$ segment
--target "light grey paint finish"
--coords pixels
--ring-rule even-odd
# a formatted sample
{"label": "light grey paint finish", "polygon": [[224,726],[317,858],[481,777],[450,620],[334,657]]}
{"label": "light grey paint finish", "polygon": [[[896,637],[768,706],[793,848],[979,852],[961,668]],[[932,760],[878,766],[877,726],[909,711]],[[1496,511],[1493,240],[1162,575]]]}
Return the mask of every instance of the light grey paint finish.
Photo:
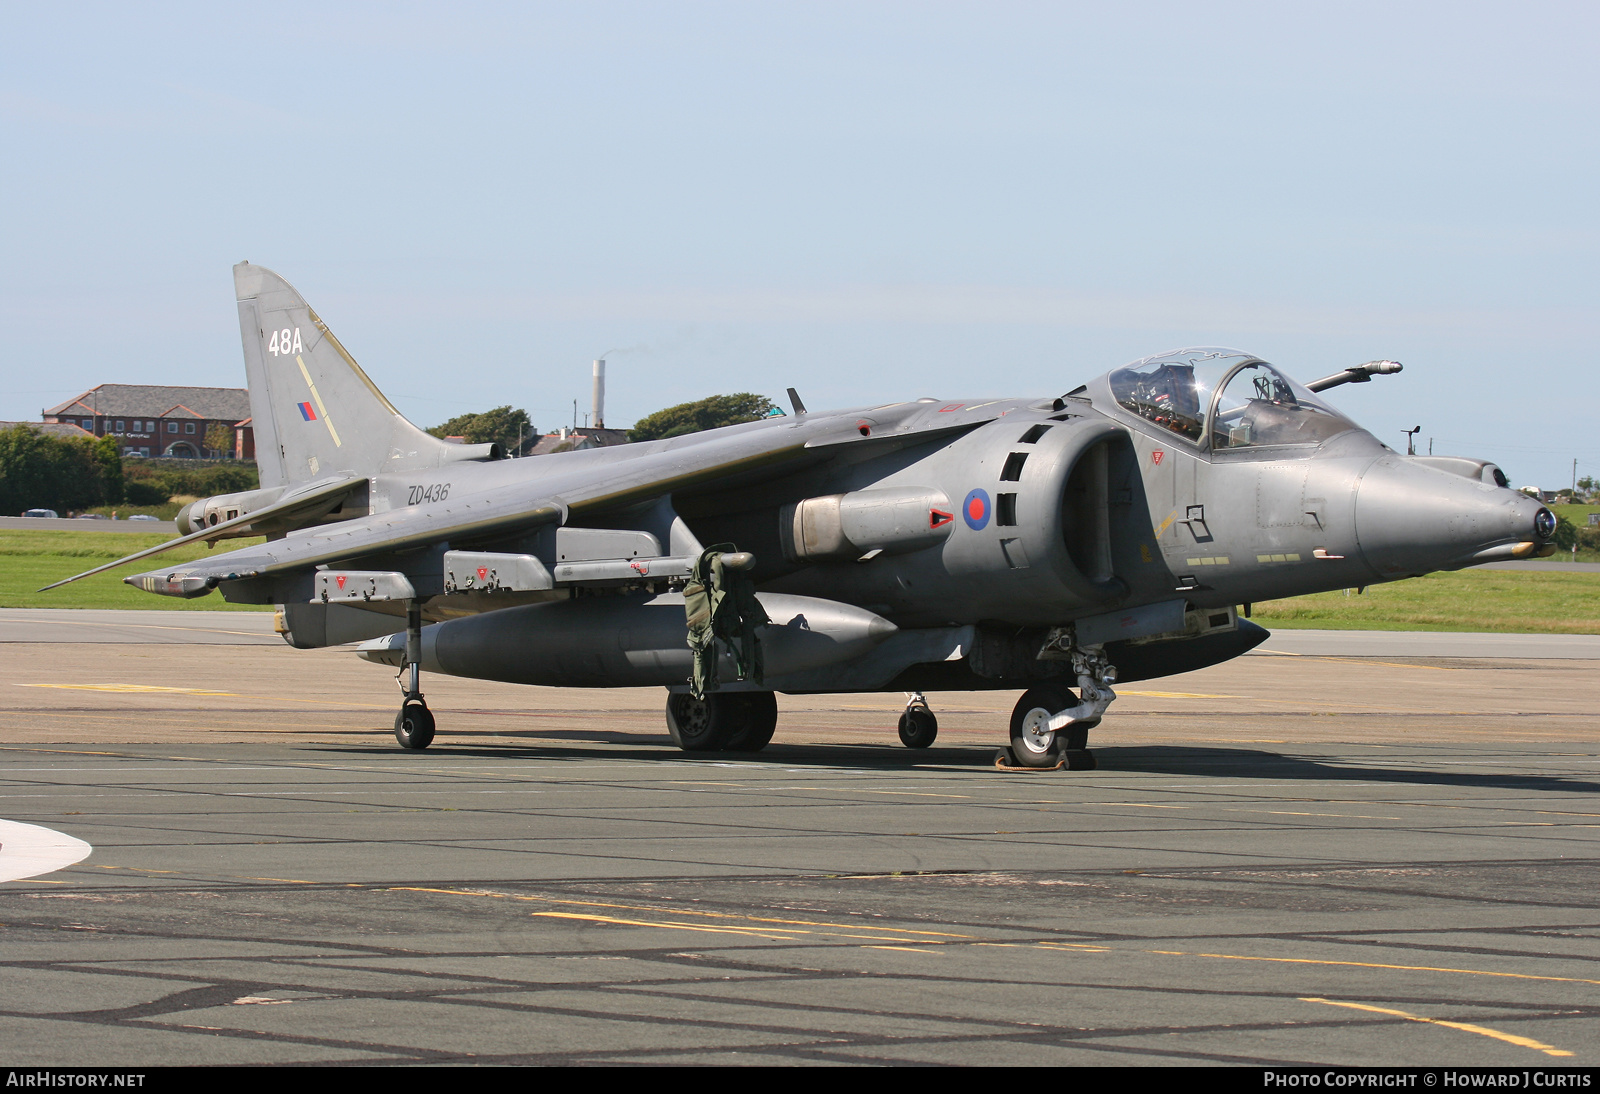
{"label": "light grey paint finish", "polygon": [[[1532,539],[1538,503],[1464,475],[1400,458],[1340,416],[1308,411],[1283,377],[1255,386],[1250,420],[1300,422],[1286,434],[1205,430],[1197,442],[1162,429],[1164,403],[1139,402],[1150,421],[1116,404],[1107,377],[1087,385],[1085,398],[941,403],[931,399],[760,421],[666,440],[508,461],[487,461],[427,436],[402,419],[298,294],[272,272],[242,264],[235,271],[253,387],[274,425],[288,481],[352,480],[364,484],[366,511],[326,527],[303,527],[265,544],[136,578],[153,591],[195,596],[220,580],[230,598],[309,599],[313,569],[329,565],[402,576],[423,599],[426,619],[488,611],[435,629],[443,670],[507,680],[611,684],[682,681],[689,663],[680,620],[661,610],[671,601],[602,595],[540,603],[569,583],[603,587],[685,573],[704,539],[755,550],[763,595],[807,596],[818,618],[871,618],[890,630],[1013,629],[1054,628],[1087,617],[1137,621],[1181,601],[1203,609],[1381,581],[1456,566]],[[551,576],[521,574],[510,593],[444,593],[447,551],[537,559]],[[1249,357],[1232,351],[1194,351],[1207,361]],[[806,672],[814,666],[791,663],[774,674]]]}
{"label": "light grey paint finish", "polygon": [[1074,625],[1074,634],[1079,644],[1090,645],[1182,632],[1185,624],[1185,600],[1174,599],[1127,610],[1078,619]]}
{"label": "light grey paint finish", "polygon": [[[252,412],[257,424],[258,461],[263,467],[263,486],[310,481],[329,474],[357,475],[435,467],[462,457],[461,447],[447,444],[412,425],[393,408],[291,285],[272,271],[242,263],[234,268],[243,343],[252,393]],[[261,422],[271,422],[271,438],[262,434]],[[273,445],[265,457],[259,455],[264,442]]]}

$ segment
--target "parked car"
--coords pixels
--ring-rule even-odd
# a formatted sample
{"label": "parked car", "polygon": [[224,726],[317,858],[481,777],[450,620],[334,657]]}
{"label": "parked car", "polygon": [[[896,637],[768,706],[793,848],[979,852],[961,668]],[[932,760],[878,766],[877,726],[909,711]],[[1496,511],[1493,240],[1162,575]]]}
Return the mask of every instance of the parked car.
{"label": "parked car", "polygon": [[99,520],[104,520],[109,519],[104,514],[85,513],[79,515],[76,519]]}
{"label": "parked car", "polygon": [[131,521],[159,521],[161,518],[147,514],[134,514],[126,518]]}
{"label": "parked car", "polygon": [[40,508],[34,508],[26,511],[21,515],[25,517],[42,518],[58,518],[58,514],[55,510]]}

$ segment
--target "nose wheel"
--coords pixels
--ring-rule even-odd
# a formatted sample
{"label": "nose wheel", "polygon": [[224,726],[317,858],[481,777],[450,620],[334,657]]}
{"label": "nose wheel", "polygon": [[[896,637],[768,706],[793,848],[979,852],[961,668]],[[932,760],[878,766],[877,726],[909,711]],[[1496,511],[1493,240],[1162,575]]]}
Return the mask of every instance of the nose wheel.
{"label": "nose wheel", "polygon": [[1086,744],[1091,723],[1078,721],[1059,729],[1049,728],[1057,713],[1079,706],[1079,699],[1065,686],[1042,686],[1025,691],[1013,711],[1010,723],[1010,751],[1018,767],[1054,768],[1063,763],[1070,770],[1094,770],[1098,762]]}

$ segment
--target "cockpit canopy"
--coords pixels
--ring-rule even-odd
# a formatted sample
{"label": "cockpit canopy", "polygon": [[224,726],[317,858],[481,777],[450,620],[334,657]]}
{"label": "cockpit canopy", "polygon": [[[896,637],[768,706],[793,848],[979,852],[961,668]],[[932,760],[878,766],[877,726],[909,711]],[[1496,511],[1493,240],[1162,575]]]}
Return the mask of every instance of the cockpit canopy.
{"label": "cockpit canopy", "polygon": [[1124,409],[1194,444],[1214,451],[1273,445],[1312,445],[1358,427],[1266,362],[1240,351],[1220,348],[1195,348],[1149,357],[1112,372],[1108,379],[1115,399]]}

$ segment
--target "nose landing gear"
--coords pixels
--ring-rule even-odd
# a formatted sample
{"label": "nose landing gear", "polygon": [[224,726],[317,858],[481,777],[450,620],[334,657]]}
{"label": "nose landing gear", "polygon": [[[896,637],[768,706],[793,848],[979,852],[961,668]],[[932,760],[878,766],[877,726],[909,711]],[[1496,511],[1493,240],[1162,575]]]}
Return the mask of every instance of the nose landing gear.
{"label": "nose landing gear", "polygon": [[1045,768],[1065,766],[1070,770],[1094,770],[1098,763],[1087,745],[1088,731],[1099,723],[1107,707],[1116,697],[1110,685],[1115,681],[1116,671],[1106,660],[1102,646],[1078,647],[1074,646],[1068,651],[1077,675],[1081,698],[1064,685],[1043,685],[1026,691],[1015,706],[1010,721],[1011,759],[1020,767]]}

